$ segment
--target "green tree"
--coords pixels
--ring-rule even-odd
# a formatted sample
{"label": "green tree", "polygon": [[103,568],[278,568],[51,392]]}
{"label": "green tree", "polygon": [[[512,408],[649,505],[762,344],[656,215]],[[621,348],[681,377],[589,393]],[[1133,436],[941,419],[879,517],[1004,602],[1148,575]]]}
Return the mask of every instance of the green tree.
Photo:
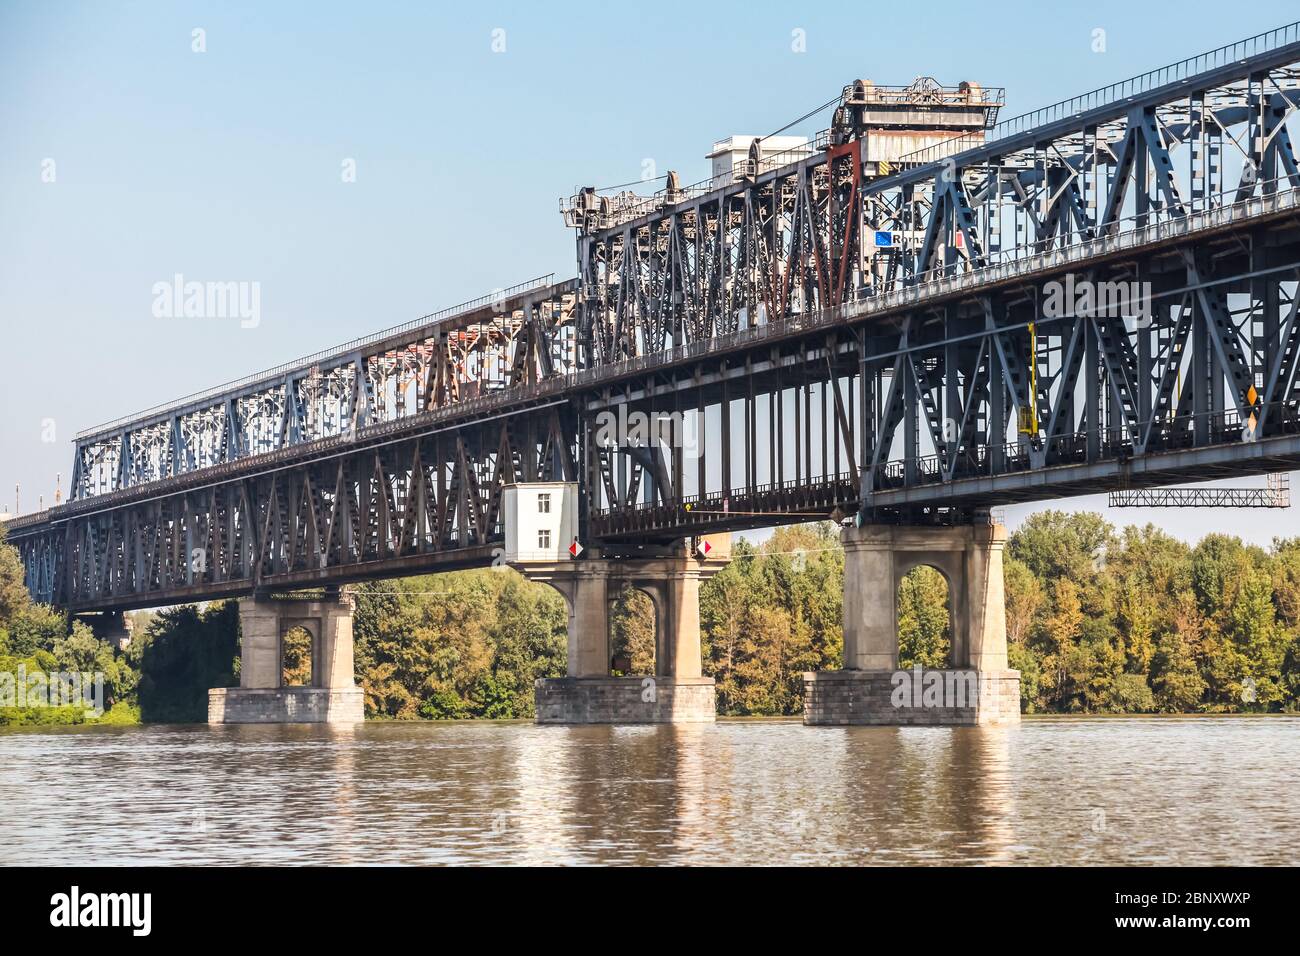
{"label": "green tree", "polygon": [[1044,586],[1023,562],[1009,557],[1004,560],[1004,597],[1006,608],[1006,622],[1009,645],[1026,646],[1034,635],[1036,624],[1047,599]]}
{"label": "green tree", "polygon": [[4,630],[16,619],[28,611],[32,603],[25,585],[25,572],[17,549],[6,544],[6,534],[4,526],[0,523],[0,631]]}
{"label": "green tree", "polygon": [[630,675],[655,674],[656,637],[657,625],[654,605],[649,596],[643,592],[627,586],[618,596],[611,614],[611,652],[613,657],[630,657],[630,667],[626,673]]}
{"label": "green tree", "polygon": [[716,680],[719,713],[730,715],[777,715],[801,713],[804,671],[838,668],[842,660],[842,627],[843,556],[834,525],[827,523],[780,528],[759,548],[742,539],[734,544],[731,564],[701,587],[700,604],[705,673]]}
{"label": "green tree", "polygon": [[312,683],[312,634],[303,627],[293,627],[282,636],[282,668],[281,681],[284,686],[306,686]]}
{"label": "green tree", "polygon": [[1088,584],[1099,573],[1106,552],[1114,539],[1114,528],[1098,515],[1090,513],[1070,513],[1052,510],[1031,514],[1008,540],[1008,550],[1011,557],[1025,565],[1040,580],[1050,582],[1067,578],[1080,585]]}
{"label": "green tree", "polygon": [[1163,711],[1177,713],[1191,713],[1200,708],[1208,685],[1201,674],[1198,662],[1204,622],[1191,591],[1183,591],[1175,597],[1173,615],[1169,626],[1157,639],[1156,653],[1153,660],[1152,679],[1157,705]]}
{"label": "green tree", "polygon": [[354,624],[356,672],[369,715],[402,719],[482,717],[501,719],[532,717],[534,711],[533,686],[536,678],[564,675],[567,640],[567,612],[562,598],[547,586],[529,582],[510,569],[492,569],[369,583],[359,586]]}
{"label": "green tree", "polygon": [[947,582],[941,573],[926,565],[909,570],[898,587],[897,606],[899,637],[899,667],[910,668],[916,665],[929,668],[950,667],[950,619]]}
{"label": "green tree", "polygon": [[135,635],[124,656],[126,661],[139,672],[138,697],[142,720],[157,722],[201,722],[206,720],[209,688],[236,686],[238,682],[236,667],[240,633],[237,601],[221,601],[202,608],[186,605],[163,609],[150,621],[143,634]]}

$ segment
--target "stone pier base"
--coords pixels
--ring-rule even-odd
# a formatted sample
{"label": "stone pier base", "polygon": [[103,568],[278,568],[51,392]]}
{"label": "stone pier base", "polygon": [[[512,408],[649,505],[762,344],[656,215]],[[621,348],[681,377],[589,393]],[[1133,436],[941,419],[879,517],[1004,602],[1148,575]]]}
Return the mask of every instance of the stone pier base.
{"label": "stone pier base", "polygon": [[[323,596],[276,598],[262,593],[240,600],[240,687],[209,689],[208,723],[356,723],[364,719],[364,692],[354,684],[353,625],[354,599],[348,591],[327,589]],[[285,684],[282,669],[285,634],[293,627],[303,627],[311,636],[311,680],[304,686]]]}
{"label": "stone pier base", "polygon": [[537,680],[535,684],[536,722],[546,724],[621,724],[714,722],[716,714],[715,684],[713,679],[704,677],[682,678],[660,676],[656,677],[571,677]]}
{"label": "stone pier base", "polygon": [[983,671],[961,668],[912,670],[848,670],[805,673],[804,723],[808,725],[1002,725],[1020,722],[1020,673],[1013,670]]}
{"label": "stone pier base", "polygon": [[364,693],[360,687],[323,688],[297,686],[265,689],[231,688],[209,689],[208,724],[237,723],[358,723],[364,720]]}

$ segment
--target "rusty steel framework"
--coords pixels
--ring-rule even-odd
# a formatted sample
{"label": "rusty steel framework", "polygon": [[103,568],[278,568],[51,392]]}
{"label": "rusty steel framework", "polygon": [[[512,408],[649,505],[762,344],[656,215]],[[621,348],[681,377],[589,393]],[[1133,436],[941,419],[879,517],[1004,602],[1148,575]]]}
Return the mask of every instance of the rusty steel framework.
{"label": "rusty steel framework", "polygon": [[[972,85],[878,88],[861,81],[844,87],[830,129],[787,157],[754,150],[732,174],[639,198],[581,189],[563,208],[577,235],[578,278],[536,283],[78,437],[74,501],[9,524],[36,596],[75,608],[120,608],[486,563],[501,540],[500,488],[515,480],[576,480],[580,487],[580,536],[610,554],[657,546],[686,535],[856,513],[873,521],[960,521],[1001,503],[1284,470],[1300,462],[1300,185],[1292,141],[1300,118],[1300,23],[993,126],[1002,93]],[[627,432],[633,414],[653,427]]]}
{"label": "rusty steel framework", "polygon": [[409,428],[359,439],[334,438],[302,455],[292,448],[275,466],[228,478],[197,472],[184,488],[160,495],[135,493],[103,510],[83,512],[63,523],[64,535],[16,536],[39,597],[63,594],[73,607],[130,607],[243,594],[256,587],[281,590],[441,568],[454,568],[489,562],[501,534],[501,487],[514,481],[575,480],[571,416],[555,404],[522,416],[506,416],[467,428]]}
{"label": "rusty steel framework", "polygon": [[[657,401],[700,422],[695,431],[715,435],[687,469],[681,460],[655,464],[644,501],[646,454],[622,455],[629,479],[592,486],[599,533],[660,531],[792,509],[813,485],[844,508],[876,514],[976,500],[960,492],[974,481],[985,504],[1035,482],[994,479],[1061,466],[1140,461],[1150,454],[1293,434],[1296,429],[1299,266],[1294,224],[1299,177],[1292,142],[1300,101],[1300,31],[1293,25],[1047,109],[891,159],[863,160],[872,149],[862,83],[847,88],[821,151],[769,169],[754,156],[734,182],[714,180],[686,189],[669,188],[640,202],[583,189],[565,206],[566,220],[578,230],[582,343],[592,362],[634,365],[644,356],[671,356],[721,352],[729,340],[754,342],[742,361],[702,359],[677,372]],[[732,455],[730,420],[743,416],[743,450]],[[757,343],[796,334],[789,353]],[[1105,490],[1105,469],[1091,468],[1091,490]],[[1070,493],[1058,471],[1054,491]],[[627,404],[634,389],[611,397]]]}
{"label": "rusty steel framework", "polygon": [[147,484],[322,439],[363,433],[370,426],[407,419],[539,381],[572,369],[575,352],[572,283],[555,284],[547,275],[347,344],[78,434],[70,499],[74,501]]}
{"label": "rusty steel framework", "polygon": [[573,281],[555,284],[546,277],[451,309],[77,436],[76,497],[62,508],[10,523],[34,596],[79,607],[137,606],[246,593],[254,587],[288,587],[351,575],[349,580],[430,567],[464,567],[490,558],[501,535],[501,489],[510,481],[577,480],[574,416],[555,393],[573,372]]}

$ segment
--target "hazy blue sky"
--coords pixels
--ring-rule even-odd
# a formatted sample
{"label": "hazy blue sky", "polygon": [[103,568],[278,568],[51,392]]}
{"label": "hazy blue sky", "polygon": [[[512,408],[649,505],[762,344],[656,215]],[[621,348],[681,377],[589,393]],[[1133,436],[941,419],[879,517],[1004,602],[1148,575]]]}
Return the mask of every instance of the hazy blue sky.
{"label": "hazy blue sky", "polygon": [[[574,249],[555,202],[581,183],[614,184],[638,178],[647,159],[692,181],[708,174],[704,156],[713,140],[735,133],[767,133],[829,98],[854,77],[904,84],[919,74],[1005,86],[1011,116],[1291,21],[1297,7],[1291,2],[1055,5],[1038,2],[892,4],[830,3],[455,4],[341,3],[18,3],[0,0],[0,505],[12,507],[16,482],[23,486],[23,512],[53,495],[55,472],[68,476],[75,431],[544,273],[573,274]],[[158,319],[151,312],[153,285],[178,273],[197,280],[260,282],[261,322],[251,329],[232,319]],[[1228,529],[1261,542],[1297,526],[1292,513],[1120,512],[1115,521],[1155,520],[1184,537]],[[1106,30],[1106,52],[1093,52],[1093,30]],[[806,53],[791,50],[795,29],[805,31]],[[356,182],[342,182],[342,163],[356,163]],[[192,52],[194,29],[203,29],[206,52]],[[1067,507],[1099,507],[1093,499],[1073,499]]]}

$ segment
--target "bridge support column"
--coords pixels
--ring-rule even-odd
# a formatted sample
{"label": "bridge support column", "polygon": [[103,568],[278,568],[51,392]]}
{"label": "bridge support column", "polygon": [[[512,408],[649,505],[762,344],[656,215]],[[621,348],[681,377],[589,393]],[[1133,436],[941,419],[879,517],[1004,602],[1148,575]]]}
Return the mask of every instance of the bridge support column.
{"label": "bridge support column", "polygon": [[[805,674],[805,724],[999,724],[1019,722],[1019,672],[1008,669],[1002,558],[1006,535],[1003,526],[990,524],[952,527],[924,527],[873,525],[845,529],[841,536],[845,552],[843,622],[844,670]],[[898,670],[897,589],[907,572],[923,564],[934,567],[947,579],[950,611],[951,667]]]}
{"label": "bridge support column", "polygon": [[[323,598],[277,600],[262,596],[240,600],[241,650],[240,687],[210,689],[208,723],[354,723],[364,720],[364,694],[354,681],[352,625],[355,599],[346,591],[328,590]],[[290,687],[283,682],[283,643],[286,632],[300,626],[312,636],[310,685]]]}
{"label": "bridge support column", "polygon": [[685,558],[677,567],[669,569],[654,582],[656,586],[651,599],[655,601],[657,622],[656,671],[657,676],[699,680],[702,676],[702,654],[699,609],[699,588],[703,578],[697,563]]}
{"label": "bridge support column", "polygon": [[[534,687],[537,723],[655,723],[712,722],[716,716],[714,679],[702,676],[701,640],[699,621],[699,584],[726,565],[730,548],[714,544],[714,556],[705,561],[683,556],[644,560],[591,559],[560,564],[521,564],[518,569],[531,579],[548,583],[563,594],[569,607],[568,672],[565,678],[539,679]],[[650,595],[656,615],[656,671],[655,675],[611,676],[609,608],[624,585],[630,585]]]}
{"label": "bridge support column", "polygon": [[[573,678],[607,677],[609,672],[610,651],[609,606],[614,596],[610,587],[611,567],[609,562],[596,560],[574,565],[568,584],[566,597],[569,605],[567,676]],[[561,593],[566,593],[566,588],[561,587]]]}
{"label": "bridge support column", "polygon": [[130,622],[121,611],[106,612],[77,615],[78,620],[90,627],[96,637],[111,644],[120,651],[129,646],[132,640],[132,631]]}

